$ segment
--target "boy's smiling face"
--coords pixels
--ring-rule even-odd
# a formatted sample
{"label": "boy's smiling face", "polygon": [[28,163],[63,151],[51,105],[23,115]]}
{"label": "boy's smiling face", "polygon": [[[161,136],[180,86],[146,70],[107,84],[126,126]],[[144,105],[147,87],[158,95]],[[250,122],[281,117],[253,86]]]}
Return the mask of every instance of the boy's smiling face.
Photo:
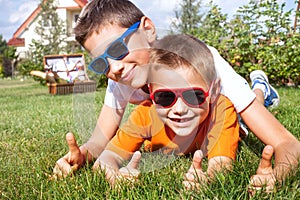
{"label": "boy's smiling face", "polygon": [[[205,100],[203,104],[198,107],[192,107],[186,104],[181,97],[178,97],[174,105],[168,108],[163,107],[159,105],[156,105],[157,114],[164,123],[166,125],[173,130],[176,135],[181,136],[188,136],[194,133],[197,129],[200,124],[205,120],[209,113],[209,105],[210,97],[208,96]],[[164,67],[159,68],[150,70],[151,81],[151,89],[152,93],[159,89],[174,89],[195,87],[202,88],[206,93],[209,89],[209,88],[202,79],[200,75],[191,70],[186,68],[168,69]]]}
{"label": "boy's smiling face", "polygon": [[[142,18],[141,23],[138,29],[127,37],[126,37],[124,41],[127,46],[129,53],[125,57],[120,60],[111,59],[107,57],[106,59],[109,65],[109,68],[106,74],[107,77],[113,80],[124,84],[129,85],[135,88],[139,88],[145,85],[148,75],[148,69],[147,65],[149,61],[149,50],[151,41],[146,33],[147,29],[151,29],[153,25],[150,19],[146,18]],[[106,24],[100,28],[99,33],[95,32],[89,37],[87,39],[84,44],[85,49],[90,52],[93,58],[95,58],[103,54],[110,45],[126,31],[129,29],[113,24]]]}

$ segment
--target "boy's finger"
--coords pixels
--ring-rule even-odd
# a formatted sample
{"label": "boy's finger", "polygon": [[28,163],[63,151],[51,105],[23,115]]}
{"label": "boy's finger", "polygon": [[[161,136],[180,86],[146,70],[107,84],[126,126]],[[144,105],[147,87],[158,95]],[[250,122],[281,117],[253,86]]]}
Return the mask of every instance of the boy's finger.
{"label": "boy's finger", "polygon": [[127,166],[127,168],[132,169],[136,169],[138,168],[141,157],[141,153],[138,151],[136,151],[133,155],[130,161]]}
{"label": "boy's finger", "polygon": [[203,154],[201,150],[198,150],[194,153],[193,160],[191,168],[194,170],[202,170],[202,164]]}
{"label": "boy's finger", "polygon": [[196,182],[184,181],[183,180],[183,184],[186,189],[189,190],[199,189],[200,188],[200,184]]}
{"label": "boy's finger", "polygon": [[268,145],[263,149],[262,156],[262,157],[259,165],[257,170],[257,174],[264,174],[271,173],[270,169],[272,169],[272,164],[271,162],[274,151],[273,147],[269,145]]}
{"label": "boy's finger", "polygon": [[78,145],[74,136],[74,135],[70,132],[66,134],[66,138],[69,149],[69,151],[72,153],[70,154],[80,153],[80,149],[79,149]]}
{"label": "boy's finger", "polygon": [[59,159],[56,163],[55,168],[54,166],[53,173],[56,174],[59,178],[63,177],[66,177],[72,170],[71,171],[71,166],[63,159]]}
{"label": "boy's finger", "polygon": [[250,188],[253,190],[259,190],[263,188],[263,186],[266,190],[268,192],[274,189],[274,188],[276,181],[275,177],[272,175],[255,175],[251,177],[249,187]]}

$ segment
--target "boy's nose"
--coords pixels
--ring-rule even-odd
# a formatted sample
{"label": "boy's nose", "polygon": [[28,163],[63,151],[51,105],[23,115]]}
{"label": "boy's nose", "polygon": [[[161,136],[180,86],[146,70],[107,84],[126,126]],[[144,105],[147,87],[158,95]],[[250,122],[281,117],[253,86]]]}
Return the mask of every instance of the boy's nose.
{"label": "boy's nose", "polygon": [[182,114],[187,112],[187,109],[188,107],[184,102],[181,97],[179,97],[176,102],[172,107],[172,111],[177,114]]}
{"label": "boy's nose", "polygon": [[121,72],[124,70],[124,66],[121,60],[117,60],[109,59],[108,57],[107,61],[108,59],[109,67],[108,76],[110,79],[109,75],[111,75],[115,76],[123,73]]}

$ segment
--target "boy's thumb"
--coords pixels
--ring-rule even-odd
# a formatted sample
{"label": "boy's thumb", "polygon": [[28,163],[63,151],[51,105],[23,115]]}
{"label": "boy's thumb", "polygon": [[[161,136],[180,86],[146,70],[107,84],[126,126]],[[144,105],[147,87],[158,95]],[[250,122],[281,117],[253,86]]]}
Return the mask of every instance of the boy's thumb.
{"label": "boy's thumb", "polygon": [[201,150],[196,150],[198,151],[195,151],[193,158],[193,160],[192,165],[195,170],[202,170],[202,164],[203,154]]}
{"label": "boy's thumb", "polygon": [[75,153],[79,153],[80,151],[80,150],[77,143],[75,138],[73,134],[70,132],[66,134],[66,138],[69,149],[69,150],[71,153],[71,154]]}
{"label": "boy's thumb", "polygon": [[268,145],[263,149],[262,156],[259,166],[257,170],[257,174],[263,174],[270,173],[270,170],[272,170],[272,164],[271,162],[274,151],[273,147],[269,145]]}
{"label": "boy's thumb", "polygon": [[138,151],[136,151],[133,155],[130,161],[127,166],[127,168],[133,169],[137,169],[138,168],[141,157],[141,153]]}

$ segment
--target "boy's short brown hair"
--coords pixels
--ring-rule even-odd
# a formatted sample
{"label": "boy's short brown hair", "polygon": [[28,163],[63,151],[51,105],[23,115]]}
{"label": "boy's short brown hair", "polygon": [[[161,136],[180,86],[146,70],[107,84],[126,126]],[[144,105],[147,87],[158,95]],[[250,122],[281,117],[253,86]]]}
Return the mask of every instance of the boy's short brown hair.
{"label": "boy's short brown hair", "polygon": [[88,37],[95,32],[99,33],[98,32],[100,27],[109,24],[119,25],[121,27],[127,28],[134,24],[134,23],[138,21],[144,16],[143,12],[132,3],[128,0],[92,0],[82,10],[77,22],[76,26],[74,30],[76,40],[82,45],[83,45]]}
{"label": "boy's short brown hair", "polygon": [[211,53],[206,44],[193,36],[186,34],[178,34],[176,35],[168,35],[161,39],[154,42],[150,57],[150,64],[162,64],[174,69],[180,67],[193,67],[193,70],[201,76],[209,87],[216,78],[217,78],[217,74],[215,68],[213,57]]}

